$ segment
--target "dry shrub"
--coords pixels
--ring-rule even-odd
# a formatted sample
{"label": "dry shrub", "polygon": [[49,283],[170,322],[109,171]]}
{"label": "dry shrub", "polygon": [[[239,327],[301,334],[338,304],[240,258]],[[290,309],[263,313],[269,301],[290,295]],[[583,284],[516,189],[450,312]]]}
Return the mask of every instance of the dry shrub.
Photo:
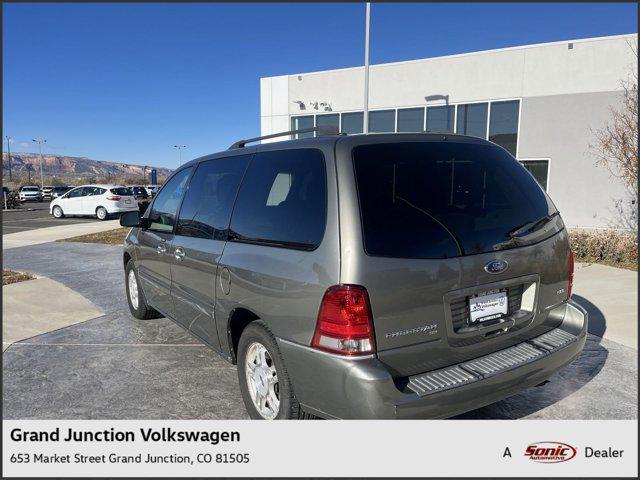
{"label": "dry shrub", "polygon": [[595,262],[630,268],[637,266],[638,256],[638,252],[637,233],[629,232],[623,232],[612,230],[586,230],[577,229],[569,231],[569,236],[572,249],[577,262]]}

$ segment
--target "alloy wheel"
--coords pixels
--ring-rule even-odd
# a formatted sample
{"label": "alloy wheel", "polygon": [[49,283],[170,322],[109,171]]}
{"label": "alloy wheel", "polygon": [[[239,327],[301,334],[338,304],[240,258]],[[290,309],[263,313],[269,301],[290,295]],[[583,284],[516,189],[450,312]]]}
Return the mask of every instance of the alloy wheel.
{"label": "alloy wheel", "polygon": [[280,405],[278,376],[273,359],[264,345],[258,342],[254,342],[248,347],[245,359],[245,370],[246,380],[250,396],[256,409],[261,416],[266,419],[274,419],[278,414]]}
{"label": "alloy wheel", "polygon": [[129,297],[132,305],[135,310],[138,310],[139,300],[138,287],[135,272],[132,268],[129,272],[128,277]]}

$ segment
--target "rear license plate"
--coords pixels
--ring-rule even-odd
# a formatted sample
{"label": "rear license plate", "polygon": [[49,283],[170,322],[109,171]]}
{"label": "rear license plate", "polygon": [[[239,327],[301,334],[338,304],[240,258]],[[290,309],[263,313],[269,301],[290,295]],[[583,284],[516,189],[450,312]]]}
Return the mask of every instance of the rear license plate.
{"label": "rear license plate", "polygon": [[130,199],[126,199],[125,202],[125,204],[130,204],[131,202],[131,200]]}
{"label": "rear license plate", "polygon": [[497,292],[494,291],[472,297],[469,298],[469,303],[470,319],[471,323],[482,322],[493,319],[498,318],[507,313],[508,310],[507,291]]}

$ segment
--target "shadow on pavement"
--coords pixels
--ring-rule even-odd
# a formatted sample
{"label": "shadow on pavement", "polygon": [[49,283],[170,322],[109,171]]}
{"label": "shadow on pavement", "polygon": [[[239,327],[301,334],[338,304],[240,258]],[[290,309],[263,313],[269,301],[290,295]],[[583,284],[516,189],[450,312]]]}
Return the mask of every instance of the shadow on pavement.
{"label": "shadow on pavement", "polygon": [[601,338],[602,338],[606,330],[606,319],[602,311],[595,305],[584,297],[577,295],[573,295],[572,298],[574,300],[587,310],[589,318],[588,332]]}

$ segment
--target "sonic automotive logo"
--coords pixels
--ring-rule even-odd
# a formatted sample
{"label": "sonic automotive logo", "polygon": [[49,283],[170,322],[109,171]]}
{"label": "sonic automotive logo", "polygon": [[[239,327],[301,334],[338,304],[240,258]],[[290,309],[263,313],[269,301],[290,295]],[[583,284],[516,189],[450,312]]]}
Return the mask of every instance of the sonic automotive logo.
{"label": "sonic automotive logo", "polygon": [[573,446],[560,442],[554,442],[547,441],[543,442],[537,442],[530,445],[526,448],[524,455],[532,461],[540,463],[561,463],[572,459],[576,456],[577,451]]}

